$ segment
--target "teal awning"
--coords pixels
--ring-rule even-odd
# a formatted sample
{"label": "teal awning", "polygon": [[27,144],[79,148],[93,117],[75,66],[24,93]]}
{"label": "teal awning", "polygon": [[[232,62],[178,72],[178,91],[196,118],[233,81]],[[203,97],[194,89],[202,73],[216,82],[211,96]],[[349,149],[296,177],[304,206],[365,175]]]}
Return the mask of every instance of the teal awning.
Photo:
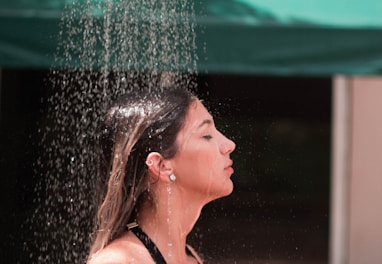
{"label": "teal awning", "polygon": [[[199,59],[197,66],[200,72],[265,74],[288,75],[330,75],[339,73],[344,74],[382,74],[382,68],[382,9],[382,0],[365,0],[361,1],[347,0],[266,0],[205,0],[195,1],[197,32],[197,51]],[[73,1],[55,0],[0,0],[0,67],[35,68],[49,68],[56,63],[53,56],[56,50],[60,18],[65,4],[69,5]],[[94,2],[102,2],[102,0],[90,0]]]}

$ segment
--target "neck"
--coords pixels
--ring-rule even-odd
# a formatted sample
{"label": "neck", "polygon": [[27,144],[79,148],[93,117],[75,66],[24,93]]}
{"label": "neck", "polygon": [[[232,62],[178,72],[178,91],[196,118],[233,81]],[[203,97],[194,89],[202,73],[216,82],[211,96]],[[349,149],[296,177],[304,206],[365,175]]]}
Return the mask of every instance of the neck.
{"label": "neck", "polygon": [[137,219],[138,224],[156,245],[168,263],[187,263],[188,256],[185,251],[187,235],[190,233],[200,215],[201,210],[205,203],[201,200],[196,199],[178,189],[173,183],[159,183],[152,192],[155,205],[151,206],[143,206],[140,210]]}

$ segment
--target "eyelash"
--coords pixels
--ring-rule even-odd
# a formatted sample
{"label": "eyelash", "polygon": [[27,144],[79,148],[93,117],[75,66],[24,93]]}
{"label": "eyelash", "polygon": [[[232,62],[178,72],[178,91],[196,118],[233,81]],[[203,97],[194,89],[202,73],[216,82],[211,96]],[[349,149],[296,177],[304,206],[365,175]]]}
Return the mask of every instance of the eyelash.
{"label": "eyelash", "polygon": [[206,135],[202,137],[207,140],[213,139],[212,138],[212,136],[210,135]]}

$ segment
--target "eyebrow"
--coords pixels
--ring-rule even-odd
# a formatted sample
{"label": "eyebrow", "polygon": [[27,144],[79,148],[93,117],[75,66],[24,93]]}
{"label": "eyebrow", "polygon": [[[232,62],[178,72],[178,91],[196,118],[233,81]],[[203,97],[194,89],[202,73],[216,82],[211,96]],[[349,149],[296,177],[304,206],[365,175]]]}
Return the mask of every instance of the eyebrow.
{"label": "eyebrow", "polygon": [[213,122],[212,119],[205,119],[205,121],[204,119],[198,127],[199,128],[200,128],[205,125],[209,125],[214,123]]}

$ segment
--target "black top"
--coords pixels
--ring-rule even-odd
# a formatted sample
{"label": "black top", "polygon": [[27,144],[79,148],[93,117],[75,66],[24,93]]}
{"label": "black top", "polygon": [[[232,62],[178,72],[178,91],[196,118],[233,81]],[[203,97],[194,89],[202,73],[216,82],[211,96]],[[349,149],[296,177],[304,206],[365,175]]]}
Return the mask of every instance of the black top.
{"label": "black top", "polygon": [[[133,225],[132,227],[128,227],[140,240],[142,242],[149,252],[151,256],[156,264],[166,264],[166,262],[159,250],[153,242],[143,230],[137,225]],[[187,246],[186,247],[186,251],[187,255],[194,257],[196,259],[195,257]]]}

